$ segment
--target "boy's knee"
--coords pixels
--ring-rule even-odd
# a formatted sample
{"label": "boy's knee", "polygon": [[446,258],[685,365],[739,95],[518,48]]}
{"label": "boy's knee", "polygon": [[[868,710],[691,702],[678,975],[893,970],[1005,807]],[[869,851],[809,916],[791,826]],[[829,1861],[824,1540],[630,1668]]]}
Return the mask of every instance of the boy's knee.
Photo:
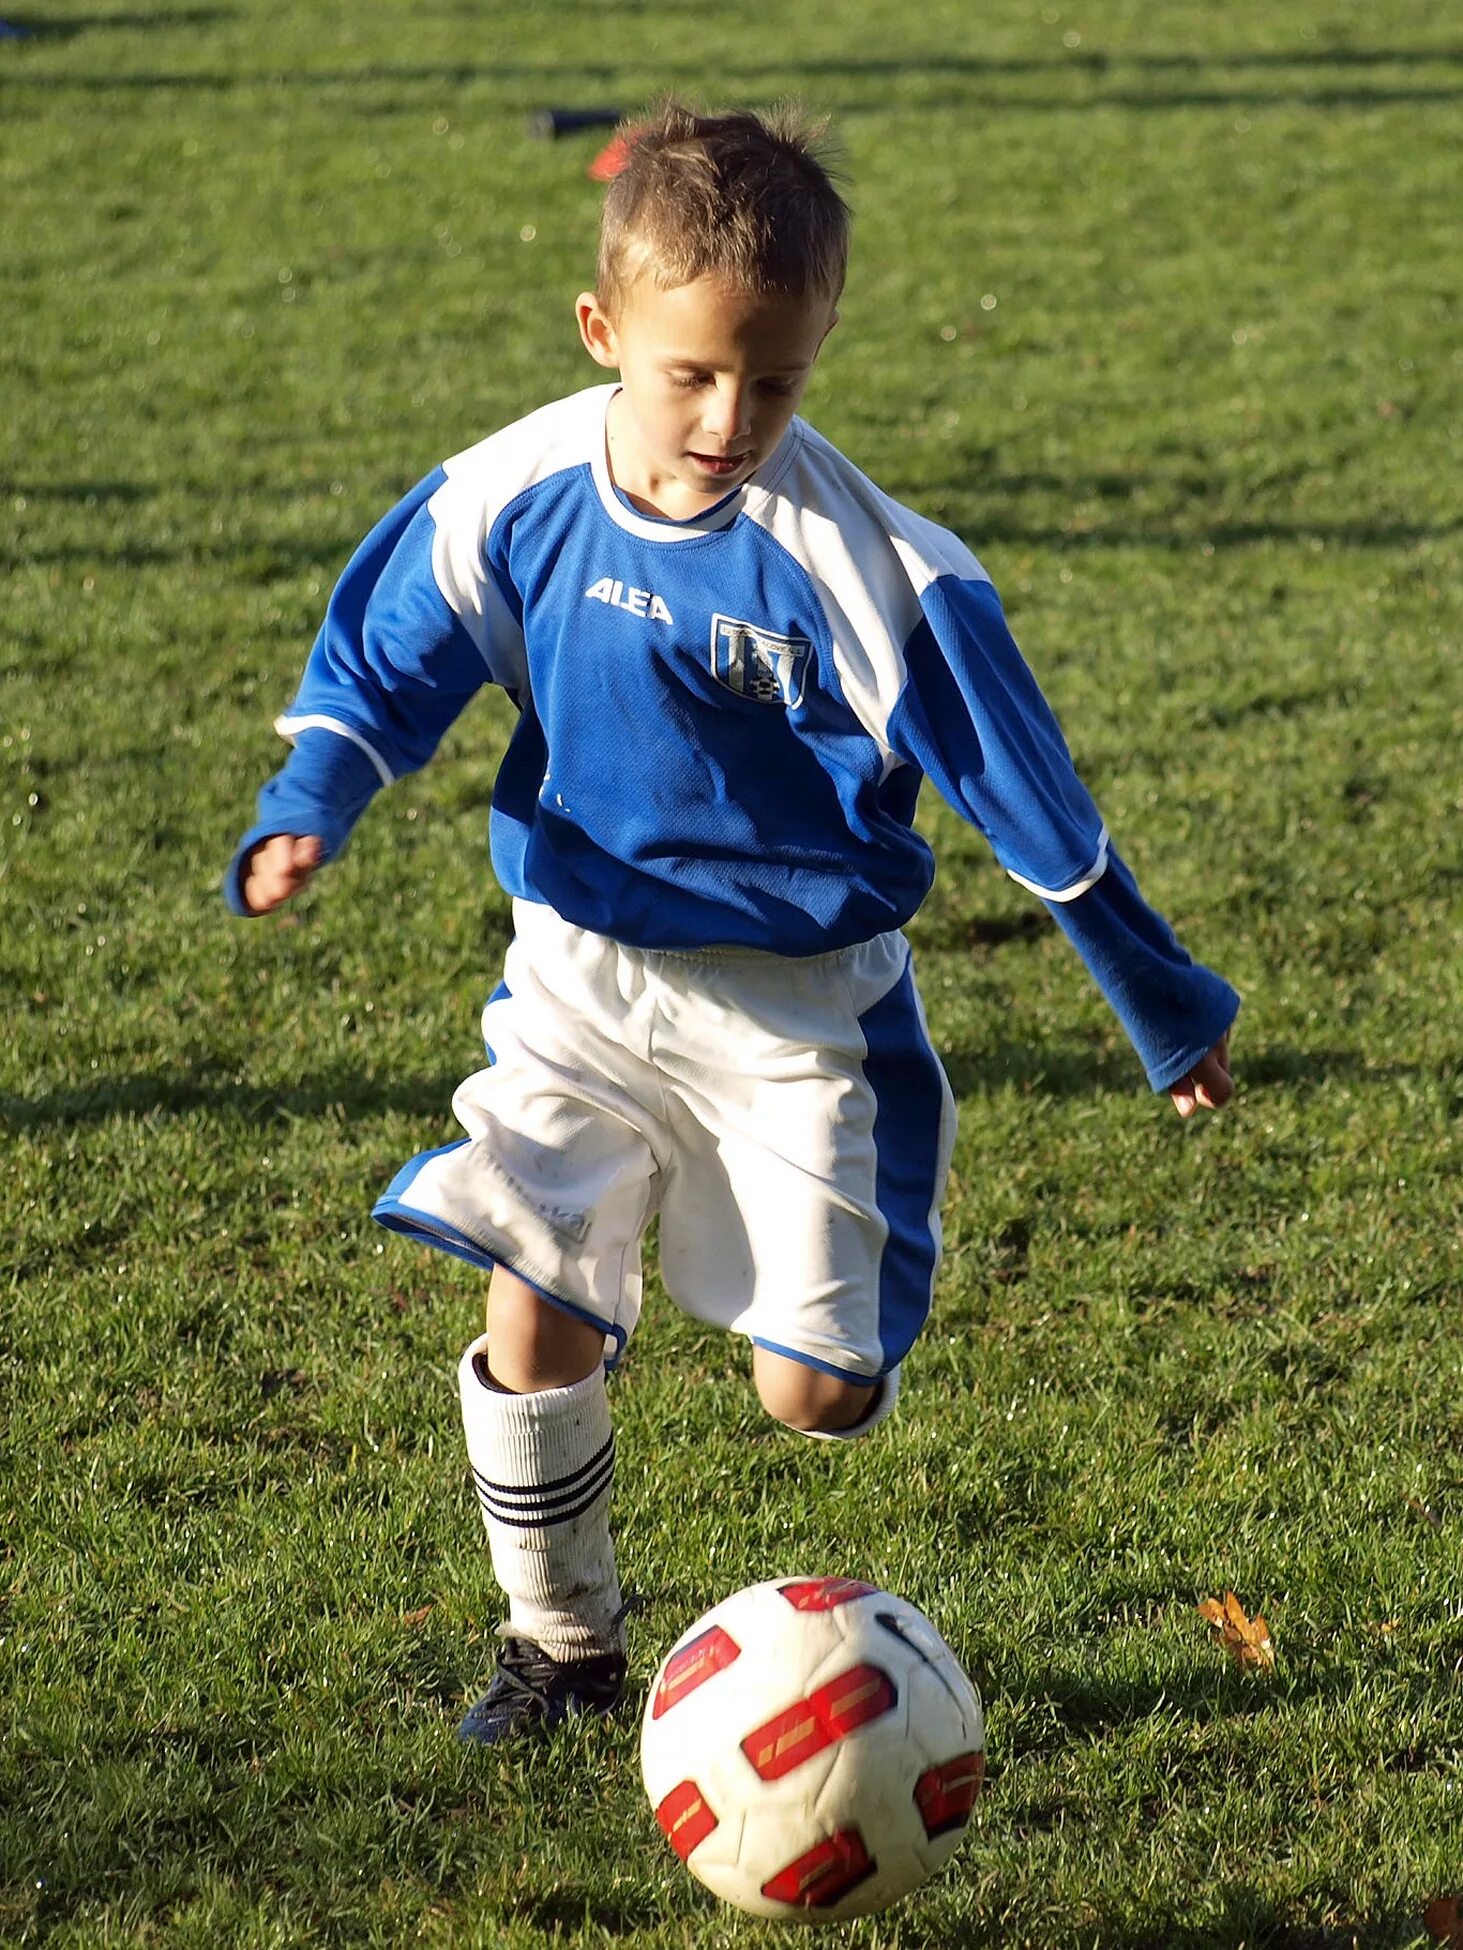
{"label": "boy's knee", "polygon": [[898,1386],[895,1374],[870,1383],[828,1373],[761,1347],[754,1347],[754,1375],[761,1404],[772,1417],[793,1430],[809,1435],[842,1438],[860,1434],[883,1418]]}
{"label": "boy's knee", "polygon": [[604,1361],[604,1330],[559,1308],[533,1288],[500,1265],[492,1276],[487,1309],[488,1365],[491,1382],[510,1393],[530,1393],[579,1383]]}

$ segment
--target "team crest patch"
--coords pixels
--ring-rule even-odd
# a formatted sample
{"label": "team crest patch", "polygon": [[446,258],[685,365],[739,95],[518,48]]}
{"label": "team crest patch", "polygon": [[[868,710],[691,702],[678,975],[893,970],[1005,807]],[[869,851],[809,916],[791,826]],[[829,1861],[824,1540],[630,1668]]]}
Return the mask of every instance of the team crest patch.
{"label": "team crest patch", "polygon": [[754,624],[715,613],[711,625],[711,671],[718,681],[734,692],[757,702],[795,707],[802,701],[811,642],[803,638],[777,634]]}

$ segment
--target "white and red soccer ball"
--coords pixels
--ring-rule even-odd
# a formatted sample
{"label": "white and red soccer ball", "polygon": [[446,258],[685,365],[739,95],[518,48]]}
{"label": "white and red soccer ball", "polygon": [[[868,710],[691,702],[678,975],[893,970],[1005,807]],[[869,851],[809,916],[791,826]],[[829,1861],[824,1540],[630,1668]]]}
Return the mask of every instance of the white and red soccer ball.
{"label": "white and red soccer ball", "polygon": [[916,1607],[871,1585],[848,1579],[785,1579],[750,1586],[718,1604],[676,1641],[653,1682],[641,1729],[643,1780],[658,1822],[678,1856],[717,1896],[753,1915],[808,1922],[838,1921],[881,1910],[921,1884],[952,1856],[962,1840],[984,1773],[984,1728],[979,1696],[947,1645]]}

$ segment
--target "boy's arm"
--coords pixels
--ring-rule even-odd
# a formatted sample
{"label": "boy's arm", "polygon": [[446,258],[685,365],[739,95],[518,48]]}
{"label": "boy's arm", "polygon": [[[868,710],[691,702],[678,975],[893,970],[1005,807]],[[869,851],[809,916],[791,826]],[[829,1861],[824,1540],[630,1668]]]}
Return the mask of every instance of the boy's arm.
{"label": "boy's arm", "polygon": [[1153,1090],[1170,1092],[1182,1116],[1228,1098],[1227,1036],[1240,1004],[1237,993],[1220,976],[1192,960],[1164,921],[1145,901],[1074,768],[1059,726],[1011,636],[994,590],[985,582],[941,577],[921,597],[925,621],[905,646],[906,682],[890,720],[889,741],[900,755],[920,765],[952,807],[983,830],[1007,873],[1040,897],[1078,950],[1138,1052]]}
{"label": "boy's arm", "polygon": [[494,669],[493,645],[482,629],[471,630],[472,606],[451,584],[432,504],[447,477],[438,469],[390,512],[359,547],[334,590],[294,702],[276,726],[294,745],[287,762],[260,794],[255,822],[239,843],[224,879],[224,898],[238,915],[261,914],[291,895],[318,866],[338,856],[375,791],[424,764],[467,701],[486,681],[508,681],[509,672]]}
{"label": "boy's arm", "polygon": [[1070,900],[1044,899],[1044,904],[1077,950],[1132,1041],[1154,1091],[1169,1091],[1181,1115],[1190,1116],[1197,1107],[1216,1108],[1231,1095],[1226,1044],[1239,1007],[1239,995],[1223,978],[1188,956],[1163,918],[1147,904],[1125,862],[1109,844],[1104,872],[1092,886]]}

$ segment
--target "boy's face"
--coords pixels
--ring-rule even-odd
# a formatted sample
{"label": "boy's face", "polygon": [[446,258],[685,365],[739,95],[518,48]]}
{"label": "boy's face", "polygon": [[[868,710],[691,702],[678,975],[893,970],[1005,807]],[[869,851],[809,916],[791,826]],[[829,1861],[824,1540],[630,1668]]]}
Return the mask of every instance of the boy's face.
{"label": "boy's face", "polygon": [[608,423],[609,459],[616,485],[641,506],[674,520],[694,517],[743,483],[776,448],[797,409],[820,347],[838,314],[827,294],[795,296],[747,292],[706,277],[666,291],[643,275],[634,282],[613,319],[592,293],[581,294],[576,307],[582,338],[592,358],[621,375],[621,389],[612,402]]}

